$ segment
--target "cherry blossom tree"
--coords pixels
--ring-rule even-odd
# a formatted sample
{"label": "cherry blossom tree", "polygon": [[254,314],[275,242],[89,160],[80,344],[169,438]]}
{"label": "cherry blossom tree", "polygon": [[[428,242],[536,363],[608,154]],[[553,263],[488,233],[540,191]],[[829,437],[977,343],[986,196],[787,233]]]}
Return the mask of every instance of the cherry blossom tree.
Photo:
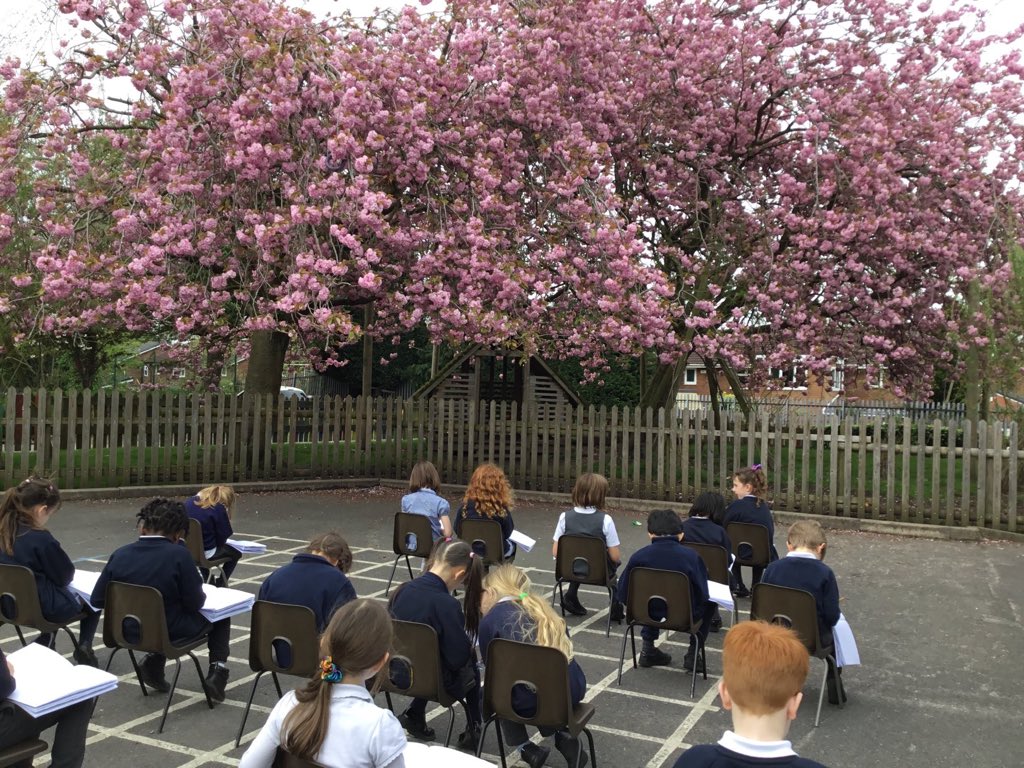
{"label": "cherry blossom tree", "polygon": [[[977,342],[985,331],[960,322],[950,307],[973,279],[996,291],[1008,268],[1005,239],[990,236],[994,220],[1020,217],[1022,67],[1014,55],[999,57],[973,15],[959,8],[937,15],[901,0],[667,0],[453,1],[444,14],[320,20],[271,0],[61,0],[89,37],[66,48],[49,71],[0,70],[7,122],[0,124],[0,162],[39,151],[44,166],[0,165],[0,196],[9,201],[26,174],[36,193],[33,212],[0,213],[0,248],[7,263],[27,259],[0,306],[32,328],[59,335],[115,325],[202,338],[207,371],[241,338],[252,338],[255,371],[271,372],[252,389],[275,391],[286,341],[295,340],[321,363],[341,364],[345,347],[366,332],[382,337],[425,323],[434,339],[496,343],[582,359],[596,375],[607,352],[657,351],[661,365],[645,398],[654,406],[671,402],[688,355],[695,351],[738,383],[741,370],[756,384],[768,368],[800,361],[817,374],[838,358],[884,368],[902,391],[921,393],[954,330]],[[133,95],[120,101],[96,95],[127,79]],[[34,236],[31,253],[11,253],[27,227]],[[99,156],[87,150],[98,133],[110,148]]]}

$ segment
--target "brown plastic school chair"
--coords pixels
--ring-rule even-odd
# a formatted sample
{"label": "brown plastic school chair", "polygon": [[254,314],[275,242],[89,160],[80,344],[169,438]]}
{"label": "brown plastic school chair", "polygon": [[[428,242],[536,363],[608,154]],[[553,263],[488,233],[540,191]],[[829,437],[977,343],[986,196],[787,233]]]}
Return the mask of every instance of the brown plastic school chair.
{"label": "brown plastic school chair", "polygon": [[833,664],[835,685],[838,691],[842,690],[835,657],[823,643],[819,633],[815,598],[810,592],[772,584],[760,583],[754,586],[752,595],[751,620],[763,620],[792,629],[806,646],[810,655],[823,661],[825,665],[814,726],[818,726],[825,692],[830,659]]}
{"label": "brown plastic school chair", "polygon": [[515,562],[516,549],[506,558],[504,554],[504,541],[500,524],[497,520],[485,519],[462,519],[457,521],[456,528],[458,537],[470,544],[474,552],[483,558],[485,568],[495,565]]}
{"label": "brown plastic school chair", "polygon": [[732,545],[736,566],[759,567],[764,569],[771,561],[771,541],[767,526],[751,523],[731,522],[726,525],[726,533]]}
{"label": "brown plastic school chair", "polygon": [[436,702],[448,710],[449,716],[443,747],[449,746],[454,727],[455,703],[466,704],[463,700],[452,696],[444,689],[439,641],[436,631],[429,625],[416,622],[393,620],[395,631],[394,648],[388,667],[388,674],[381,686],[390,709],[394,711],[391,694],[396,693],[410,697]]}
{"label": "brown plastic school chair", "polygon": [[393,552],[397,555],[386,588],[385,596],[389,595],[391,585],[399,563],[404,557],[411,580],[414,576],[409,557],[429,558],[433,545],[433,533],[429,518],[423,515],[400,512],[395,514],[393,534]]}
{"label": "brown plastic school chair", "polygon": [[272,768],[324,768],[321,764],[303,759],[288,752],[283,747],[278,747],[276,751],[274,760],[272,764]]}
{"label": "brown plastic school chair", "polygon": [[[180,657],[188,655],[193,661],[209,708],[213,709],[214,705],[206,688],[199,660],[192,651],[206,642],[206,633],[176,646],[169,637],[162,595],[156,588],[113,581],[107,584],[103,617],[103,637],[105,646],[113,649],[106,665],[108,670],[117,651],[123,648],[128,650],[131,661],[144,695],[148,696],[148,691],[142,679],[134,651],[159,654],[175,662],[176,668],[158,729],[161,734],[181,671]],[[132,634],[137,640],[130,640],[125,634],[126,625],[130,626]]]}
{"label": "brown plastic school chair", "polygon": [[78,615],[72,617],[65,623],[57,623],[47,620],[43,615],[34,574],[28,567],[11,564],[0,564],[0,621],[12,624],[23,646],[27,644],[21,628],[26,627],[45,633],[50,633],[54,636],[50,643],[53,647],[57,630],[64,630],[71,640],[76,651],[80,652],[79,640],[69,628],[69,624],[79,621],[87,615],[87,610],[83,609]]}
{"label": "brown plastic school chair", "polygon": [[223,566],[231,561],[231,557],[224,557],[208,559],[205,553],[201,525],[197,520],[190,518],[188,531],[186,537],[186,545],[195,563],[200,570],[205,573],[204,582],[214,584],[213,569],[219,567],[223,581],[222,587],[228,585],[227,576],[223,570]]}
{"label": "brown plastic school chair", "polygon": [[[278,673],[309,678],[319,667],[319,636],[313,611],[306,606],[276,603],[262,600],[255,602],[252,611],[249,650],[249,665],[251,670],[256,673],[246,705],[236,739],[236,747],[239,746],[260,678],[265,673],[270,672],[279,698],[284,695],[278,678]],[[286,666],[281,665],[274,649],[274,642],[284,642],[289,646],[290,663]]]}
{"label": "brown plastic school chair", "polygon": [[[594,704],[583,702],[572,706],[567,657],[558,649],[504,639],[494,639],[488,645],[483,702],[484,721],[475,756],[480,757],[488,727],[499,718],[537,727],[566,730],[574,737],[578,737],[581,731],[586,734],[589,743],[590,765],[595,768],[597,764],[593,737],[587,725],[595,712]],[[535,713],[528,717],[517,712],[512,705],[513,688],[524,683],[536,692],[537,705]],[[502,767],[507,768],[502,732],[499,723],[496,730]],[[576,768],[580,765],[583,753],[582,746],[577,753]]]}
{"label": "brown plastic school chair", "polygon": [[36,755],[48,749],[48,744],[44,741],[37,739],[29,739],[2,750],[0,750],[0,768],[6,768],[26,763],[31,764],[31,759]]}
{"label": "brown plastic school chair", "polygon": [[[730,584],[729,562],[729,554],[724,547],[711,544],[692,542],[688,542],[684,540],[683,545],[695,551],[701,558],[707,570],[709,580],[728,585]],[[733,626],[738,622],[738,611],[734,600],[732,615]]]}
{"label": "brown plastic school chair", "polygon": [[[621,685],[622,673],[627,636],[631,640],[633,667],[637,668],[637,656],[635,638],[635,627],[642,626],[685,633],[696,640],[697,650],[691,681],[691,699],[694,695],[698,666],[703,667],[703,680],[707,679],[706,649],[698,634],[703,619],[693,620],[692,613],[690,583],[688,575],[675,571],[640,567],[630,571],[627,591],[626,612],[627,625],[623,636],[619,666],[618,684]],[[659,614],[664,614],[664,618],[656,618],[652,615],[655,611]]]}
{"label": "brown plastic school chair", "polygon": [[[611,610],[615,597],[615,587],[609,573],[607,547],[605,540],[594,537],[574,534],[564,534],[557,541],[555,572],[555,588],[552,593],[552,605],[554,605],[556,589],[560,602],[564,605],[564,583],[574,583],[603,587],[608,590],[609,608],[606,631],[606,637],[610,636]],[[564,619],[565,611],[563,606],[562,615]]]}

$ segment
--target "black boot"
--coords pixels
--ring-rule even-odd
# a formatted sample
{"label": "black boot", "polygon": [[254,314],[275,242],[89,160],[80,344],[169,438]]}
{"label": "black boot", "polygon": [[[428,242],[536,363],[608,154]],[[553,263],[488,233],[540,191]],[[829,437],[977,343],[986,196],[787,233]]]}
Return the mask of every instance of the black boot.
{"label": "black boot", "polygon": [[521,760],[531,768],[542,768],[545,764],[547,758],[550,753],[550,748],[535,744],[531,742],[524,745],[520,750]]}
{"label": "black boot", "polygon": [[671,655],[655,647],[654,643],[648,640],[644,640],[642,650],[639,659],[639,666],[645,668],[660,666],[668,666],[671,662]]}
{"label": "black boot", "polygon": [[424,715],[414,716],[408,708],[407,710],[398,717],[400,723],[407,732],[412,736],[423,741],[431,741],[435,739],[435,732],[433,728],[427,725]]}
{"label": "black boot", "polygon": [[578,768],[582,768],[587,765],[589,759],[586,751],[582,751],[582,744],[578,738],[571,736],[567,731],[558,731],[555,735],[555,741],[556,749],[561,753],[568,763],[569,768],[577,768],[577,757],[579,754],[579,759]]}
{"label": "black boot", "polygon": [[164,672],[165,658],[151,654],[147,654],[142,660],[139,666],[140,676],[143,683],[144,684],[155,691],[165,693],[170,691],[170,686],[165,677]]}
{"label": "black boot", "polygon": [[73,657],[76,663],[95,667],[99,667],[99,662],[90,644],[84,643],[80,643],[73,653]]}
{"label": "black boot", "polygon": [[211,700],[218,703],[225,701],[225,693],[229,675],[229,671],[227,667],[219,663],[214,663],[210,665],[205,681],[206,688]]}

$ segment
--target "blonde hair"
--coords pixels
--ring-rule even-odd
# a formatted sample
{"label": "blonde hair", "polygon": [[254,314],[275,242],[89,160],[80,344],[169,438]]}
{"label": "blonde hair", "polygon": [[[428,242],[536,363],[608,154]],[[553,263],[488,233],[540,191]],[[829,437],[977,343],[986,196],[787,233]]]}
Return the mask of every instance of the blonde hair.
{"label": "blonde hair", "polygon": [[511,487],[503,471],[495,465],[487,463],[477,467],[472,476],[466,490],[463,501],[464,503],[472,501],[480,514],[489,518],[505,517],[511,508],[513,501]]}
{"label": "blonde hair", "polygon": [[521,626],[525,636],[530,638],[537,645],[554,648],[562,652],[568,660],[572,660],[574,653],[572,642],[567,633],[565,621],[554,610],[547,600],[531,592],[532,584],[524,571],[513,565],[505,564],[491,570],[484,580],[485,589],[491,590],[496,601],[510,596],[523,607],[523,616],[531,626],[524,622]]}
{"label": "blonde hair", "polygon": [[233,514],[236,497],[235,493],[232,487],[224,485],[213,485],[201,489],[196,495],[198,505],[203,508],[210,508],[219,505],[223,505],[228,513],[229,517]]}
{"label": "blonde hair", "polygon": [[815,520],[801,520],[791,525],[787,534],[787,543],[795,548],[806,548],[815,550],[827,543],[825,532],[820,523]]}

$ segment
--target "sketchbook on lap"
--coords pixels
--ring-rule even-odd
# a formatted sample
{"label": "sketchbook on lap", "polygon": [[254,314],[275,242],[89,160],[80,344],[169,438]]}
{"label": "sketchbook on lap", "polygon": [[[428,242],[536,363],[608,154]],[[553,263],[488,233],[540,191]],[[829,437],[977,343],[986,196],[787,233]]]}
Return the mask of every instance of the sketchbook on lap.
{"label": "sketchbook on lap", "polygon": [[117,687],[117,677],[111,673],[86,665],[74,665],[58,653],[38,643],[32,643],[6,656],[14,670],[16,687],[9,699],[33,717],[39,717],[113,690]]}
{"label": "sketchbook on lap", "polygon": [[844,616],[840,613],[840,619],[833,629],[833,633],[837,665],[841,667],[845,666],[860,665],[859,651],[850,626]]}
{"label": "sketchbook on lap", "polygon": [[255,601],[255,596],[244,591],[204,584],[202,589],[206,595],[206,600],[200,612],[208,620],[212,622],[250,611]]}
{"label": "sketchbook on lap", "polygon": [[531,552],[532,549],[536,543],[536,540],[522,533],[521,531],[514,529],[508,538],[517,545],[518,548],[527,553]]}
{"label": "sketchbook on lap", "polygon": [[101,574],[98,572],[84,571],[76,569],[74,577],[69,586],[71,590],[78,594],[84,601],[92,607],[90,600],[92,593]]}
{"label": "sketchbook on lap", "polygon": [[729,610],[734,610],[734,600],[728,585],[709,580],[708,583],[709,596],[711,601]]}
{"label": "sketchbook on lap", "polygon": [[431,745],[415,742],[409,742],[403,752],[403,756],[406,768],[493,768],[492,764],[469,754],[438,745]]}
{"label": "sketchbook on lap", "polygon": [[231,539],[227,539],[226,544],[243,553],[262,553],[266,552],[267,548],[266,544],[257,542]]}

